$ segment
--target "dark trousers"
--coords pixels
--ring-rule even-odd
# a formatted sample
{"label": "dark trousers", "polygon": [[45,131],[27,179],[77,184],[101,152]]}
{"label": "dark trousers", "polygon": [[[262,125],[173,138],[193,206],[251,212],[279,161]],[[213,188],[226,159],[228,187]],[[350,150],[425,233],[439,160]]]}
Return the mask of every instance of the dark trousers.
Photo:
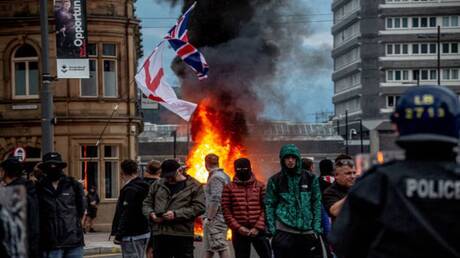
{"label": "dark trousers", "polygon": [[260,258],[272,258],[271,251],[269,242],[267,238],[263,236],[249,237],[243,236],[237,233],[235,233],[232,238],[232,242],[235,253],[235,258],[250,258],[251,244],[253,245],[257,253]]}
{"label": "dark trousers", "polygon": [[161,235],[153,237],[153,246],[154,258],[192,258],[194,257],[193,253],[194,249],[194,241],[193,237],[186,237],[174,236]]}
{"label": "dark trousers", "polygon": [[323,252],[321,243],[320,238],[313,234],[303,235],[299,234],[295,234],[281,231],[277,231],[275,235],[272,240],[272,246],[274,253],[275,258],[321,258]]}

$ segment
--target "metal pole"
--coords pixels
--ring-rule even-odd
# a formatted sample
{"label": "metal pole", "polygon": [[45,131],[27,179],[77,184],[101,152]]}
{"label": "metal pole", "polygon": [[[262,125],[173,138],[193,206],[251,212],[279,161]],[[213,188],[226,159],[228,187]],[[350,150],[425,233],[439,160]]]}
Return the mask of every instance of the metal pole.
{"label": "metal pole", "polygon": [[350,154],[349,153],[348,138],[348,110],[346,110],[345,113],[345,137],[346,151],[346,155]]}
{"label": "metal pole", "polygon": [[361,153],[364,153],[363,138],[363,130],[362,119],[359,120],[360,124],[360,141]]}
{"label": "metal pole", "polygon": [[41,39],[41,43],[42,85],[40,93],[41,97],[41,101],[42,117],[41,121],[42,131],[42,154],[45,154],[54,150],[54,127],[52,122],[53,118],[53,93],[51,89],[51,85],[52,78],[49,72],[49,56],[48,52],[49,48],[48,41],[48,13],[47,0],[40,0],[40,19]]}
{"label": "metal pole", "polygon": [[176,149],[177,135],[177,131],[175,130],[173,131],[171,132],[173,133],[171,133],[173,137],[173,158],[176,159]]}
{"label": "metal pole", "polygon": [[438,82],[438,86],[442,85],[441,84],[441,74],[440,57],[441,50],[440,37],[440,26],[437,26],[437,59],[437,63],[438,77],[437,75]]}

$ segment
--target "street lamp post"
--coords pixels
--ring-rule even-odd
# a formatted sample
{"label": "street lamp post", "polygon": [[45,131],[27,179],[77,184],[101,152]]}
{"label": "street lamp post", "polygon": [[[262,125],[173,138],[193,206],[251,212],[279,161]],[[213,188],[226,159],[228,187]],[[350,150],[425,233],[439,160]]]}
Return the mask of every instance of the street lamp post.
{"label": "street lamp post", "polygon": [[440,33],[440,27],[438,24],[437,29],[437,62],[438,77],[437,75],[438,82],[438,86],[440,86],[441,85],[440,80],[441,82],[441,75],[440,58],[441,49],[440,38],[441,34]]}
{"label": "street lamp post", "polygon": [[345,138],[346,149],[345,152],[346,150],[346,155],[350,154],[349,153],[348,138],[349,131],[348,133],[348,110],[345,110],[345,135],[346,133]]}
{"label": "street lamp post", "polygon": [[41,122],[42,134],[42,154],[45,154],[54,150],[54,127],[52,122],[53,118],[53,94],[51,90],[51,85],[52,78],[49,72],[49,56],[48,51],[49,47],[48,42],[48,15],[47,0],[40,0],[40,18],[41,40],[41,47],[42,79],[42,85],[40,93],[41,104],[42,114]]}

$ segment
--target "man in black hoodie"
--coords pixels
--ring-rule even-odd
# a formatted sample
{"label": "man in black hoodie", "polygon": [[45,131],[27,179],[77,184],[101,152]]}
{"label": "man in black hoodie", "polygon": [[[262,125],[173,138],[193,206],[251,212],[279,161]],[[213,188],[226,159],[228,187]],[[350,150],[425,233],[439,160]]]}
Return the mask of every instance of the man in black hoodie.
{"label": "man in black hoodie", "polygon": [[121,164],[121,175],[125,184],[121,190],[117,204],[116,210],[112,225],[112,230],[111,235],[115,236],[114,244],[121,244],[121,246],[123,257],[144,257],[148,240],[150,236],[148,221],[142,212],[143,202],[149,190],[149,186],[143,179],[139,177],[139,172],[137,163],[133,160],[124,160]]}
{"label": "man in black hoodie", "polygon": [[84,196],[82,185],[73,178],[65,175],[63,170],[68,164],[62,160],[61,154],[55,152],[51,152],[43,155],[43,161],[39,166],[45,176],[36,185],[38,194],[40,215],[40,227],[41,239],[40,246],[44,250],[43,258],[52,258],[83,257],[83,248],[84,242],[81,221],[85,211]]}
{"label": "man in black hoodie", "polygon": [[38,199],[35,187],[31,181],[29,181],[22,177],[22,172],[23,168],[21,162],[15,157],[10,157],[4,161],[0,164],[0,168],[3,168],[4,174],[2,181],[6,187],[21,186],[25,187],[27,195],[27,230],[28,252],[28,258],[37,258],[42,256],[39,253],[39,216],[37,216],[38,208]]}

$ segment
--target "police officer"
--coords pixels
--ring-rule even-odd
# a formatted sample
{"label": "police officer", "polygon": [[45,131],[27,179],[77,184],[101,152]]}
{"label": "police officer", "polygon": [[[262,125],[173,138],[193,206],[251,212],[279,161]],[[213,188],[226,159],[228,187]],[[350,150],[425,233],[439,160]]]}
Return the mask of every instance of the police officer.
{"label": "police officer", "polygon": [[460,257],[459,233],[460,225],[458,218],[460,211],[460,167],[456,162],[456,154],[454,149],[458,144],[460,124],[460,107],[457,96],[448,89],[438,86],[423,86],[409,89],[401,98],[391,118],[399,133],[396,143],[405,150],[406,160],[390,162],[373,168],[360,178],[350,192],[344,207],[334,225],[330,239],[339,258],[377,257],[381,258],[414,257]]}

